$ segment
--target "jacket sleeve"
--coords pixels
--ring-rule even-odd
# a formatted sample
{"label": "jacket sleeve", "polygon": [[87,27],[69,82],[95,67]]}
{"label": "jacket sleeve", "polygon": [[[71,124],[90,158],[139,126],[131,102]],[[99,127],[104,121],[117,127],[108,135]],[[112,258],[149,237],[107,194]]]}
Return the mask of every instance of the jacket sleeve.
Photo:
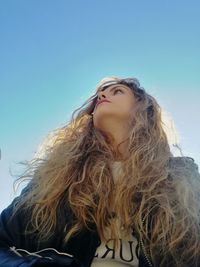
{"label": "jacket sleeve", "polygon": [[[22,197],[23,197],[23,193],[28,189],[26,188],[27,189],[23,189],[21,195],[15,198],[11,204],[5,209],[1,212],[0,219],[0,266],[4,266],[7,267],[11,266],[13,267],[17,267],[21,264],[22,264],[24,259],[12,251],[13,246],[14,247],[20,247],[21,243],[20,236],[21,230],[22,232],[21,226],[22,228],[23,221],[20,214],[16,215],[13,220],[12,218],[13,210],[14,206],[18,200]],[[27,267],[29,266],[28,264]]]}
{"label": "jacket sleeve", "polygon": [[11,217],[13,213],[16,202],[26,193],[30,186],[29,184],[24,190],[23,188],[21,195],[15,198],[12,202],[7,208],[3,210],[0,216],[0,267],[44,267],[46,266],[51,267],[83,266],[71,255],[63,255],[54,249],[46,249],[42,252],[33,252],[35,248],[34,243],[31,236],[27,238],[23,233],[27,223],[30,217],[30,212],[25,210],[21,210]]}
{"label": "jacket sleeve", "polygon": [[23,227],[26,218],[22,219],[22,212],[17,212],[15,216],[13,217],[12,217],[14,209],[15,204],[21,199],[26,191],[27,193],[28,185],[24,190],[23,188],[21,195],[15,198],[9,206],[1,212],[0,219],[0,248],[8,248],[12,246],[19,246],[21,245],[20,238],[20,233],[22,233]]}

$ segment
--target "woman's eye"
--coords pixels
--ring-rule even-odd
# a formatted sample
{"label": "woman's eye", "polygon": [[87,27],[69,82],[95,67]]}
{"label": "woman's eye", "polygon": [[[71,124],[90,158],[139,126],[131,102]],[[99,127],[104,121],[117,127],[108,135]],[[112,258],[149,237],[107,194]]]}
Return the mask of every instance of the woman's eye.
{"label": "woman's eye", "polygon": [[116,93],[117,91],[124,92],[120,89],[117,89],[113,92]]}

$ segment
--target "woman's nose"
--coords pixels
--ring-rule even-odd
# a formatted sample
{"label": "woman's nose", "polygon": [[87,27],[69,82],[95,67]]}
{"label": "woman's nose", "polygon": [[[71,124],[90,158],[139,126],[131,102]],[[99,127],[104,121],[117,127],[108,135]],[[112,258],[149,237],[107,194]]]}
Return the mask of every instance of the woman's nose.
{"label": "woman's nose", "polygon": [[100,92],[98,96],[98,99],[101,100],[102,98],[106,98],[106,96],[104,92]]}

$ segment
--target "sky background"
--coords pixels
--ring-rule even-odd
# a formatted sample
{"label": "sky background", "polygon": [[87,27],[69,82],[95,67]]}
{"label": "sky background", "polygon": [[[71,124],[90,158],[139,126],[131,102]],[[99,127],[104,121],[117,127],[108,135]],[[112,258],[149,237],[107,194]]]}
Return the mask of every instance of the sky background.
{"label": "sky background", "polygon": [[77,108],[94,92],[96,84],[105,76],[136,77],[148,93],[155,97],[163,109],[172,117],[179,136],[179,143],[185,155],[193,157],[198,165],[200,164],[200,130],[199,119],[200,109],[199,105],[200,85],[200,2],[192,0],[188,1],[180,0],[157,1],[111,0],[78,0],[0,0],[0,109],[1,113],[0,122],[0,146],[1,150],[0,171],[0,211],[7,206],[15,196],[12,185],[15,178],[11,173],[20,173],[22,169],[18,162],[31,159],[36,151],[38,146],[50,131],[63,125],[68,122],[73,110]]}

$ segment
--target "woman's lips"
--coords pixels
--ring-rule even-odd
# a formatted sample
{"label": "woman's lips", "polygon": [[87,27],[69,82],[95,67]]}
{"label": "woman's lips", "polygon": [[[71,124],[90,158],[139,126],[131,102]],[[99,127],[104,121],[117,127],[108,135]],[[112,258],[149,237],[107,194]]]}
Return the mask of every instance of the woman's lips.
{"label": "woman's lips", "polygon": [[100,100],[97,104],[97,106],[102,103],[107,102],[109,103],[111,101],[105,100],[101,101]]}

